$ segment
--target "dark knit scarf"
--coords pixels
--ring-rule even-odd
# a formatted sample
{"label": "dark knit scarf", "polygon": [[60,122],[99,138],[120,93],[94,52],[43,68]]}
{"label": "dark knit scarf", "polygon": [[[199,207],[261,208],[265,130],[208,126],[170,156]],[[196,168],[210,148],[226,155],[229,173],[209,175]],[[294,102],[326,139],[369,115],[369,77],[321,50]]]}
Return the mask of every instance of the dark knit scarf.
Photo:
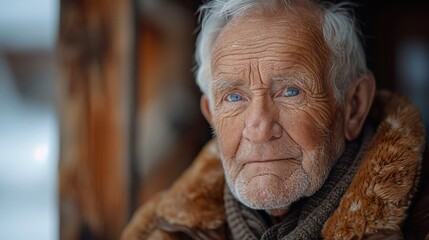
{"label": "dark knit scarf", "polygon": [[373,132],[370,127],[367,126],[359,140],[347,144],[346,150],[341,156],[333,167],[323,186],[314,194],[310,197],[302,199],[296,203],[292,205],[290,210],[282,221],[277,224],[273,224],[273,218],[269,216],[265,211],[250,209],[243,205],[234,198],[227,186],[225,188],[225,193],[224,198],[227,216],[228,225],[232,232],[233,238],[238,240],[269,239],[280,239],[284,240],[289,239],[321,239],[321,231],[324,224],[338,206],[342,197],[350,184],[359,166],[364,155],[368,148]]}

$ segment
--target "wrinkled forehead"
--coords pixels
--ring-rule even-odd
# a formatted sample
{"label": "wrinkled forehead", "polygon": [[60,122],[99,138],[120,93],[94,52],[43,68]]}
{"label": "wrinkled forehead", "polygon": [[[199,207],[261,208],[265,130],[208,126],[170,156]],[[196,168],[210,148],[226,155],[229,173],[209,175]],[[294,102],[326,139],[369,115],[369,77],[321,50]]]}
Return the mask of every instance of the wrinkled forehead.
{"label": "wrinkled forehead", "polygon": [[296,43],[302,45],[312,53],[326,56],[330,54],[327,46],[324,40],[322,28],[321,11],[316,5],[301,5],[295,4],[293,8],[289,9],[284,8],[276,10],[250,9],[243,15],[234,18],[223,28],[215,42],[212,53],[214,54],[219,51],[228,51],[228,48],[243,47],[243,43],[266,41],[273,38],[283,39],[284,41],[278,43],[284,43],[292,47]]}

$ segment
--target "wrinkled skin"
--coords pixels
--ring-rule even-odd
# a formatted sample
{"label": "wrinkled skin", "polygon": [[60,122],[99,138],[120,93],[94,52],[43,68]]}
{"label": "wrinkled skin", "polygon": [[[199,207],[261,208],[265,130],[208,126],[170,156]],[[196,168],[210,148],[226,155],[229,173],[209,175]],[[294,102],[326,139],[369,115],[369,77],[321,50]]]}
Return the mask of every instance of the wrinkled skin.
{"label": "wrinkled skin", "polygon": [[286,212],[290,204],[303,197],[312,195],[321,187],[335,161],[344,150],[345,142],[343,131],[343,110],[335,99],[328,74],[330,53],[323,39],[320,18],[312,8],[297,6],[296,12],[289,11],[270,14],[254,10],[249,14],[231,22],[224,28],[215,43],[212,58],[212,91],[213,101],[209,119],[218,138],[223,164],[228,185],[235,197],[248,207],[267,210],[274,215],[280,215]]}

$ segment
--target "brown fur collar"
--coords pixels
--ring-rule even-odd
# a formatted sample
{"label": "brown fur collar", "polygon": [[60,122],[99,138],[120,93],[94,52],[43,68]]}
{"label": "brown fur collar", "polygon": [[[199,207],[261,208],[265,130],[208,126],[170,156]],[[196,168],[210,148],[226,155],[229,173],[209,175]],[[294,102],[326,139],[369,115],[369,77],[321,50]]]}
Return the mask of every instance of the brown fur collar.
{"label": "brown fur collar", "polygon": [[[389,230],[400,231],[401,224],[404,220],[418,181],[424,143],[424,129],[417,109],[406,99],[383,91],[377,97],[373,107],[379,117],[379,125],[366,155],[358,171],[335,213],[326,223],[323,232],[324,237],[328,239],[350,239],[367,235],[383,230]],[[159,198],[153,207],[152,216],[166,220],[169,224],[208,230],[220,227],[225,221],[225,213],[223,201],[224,176],[216,144],[213,139],[199,155],[192,165],[172,187]]]}
{"label": "brown fur collar", "polygon": [[171,224],[176,224],[192,228],[196,227],[204,229],[217,229],[226,219],[223,203],[223,191],[225,182],[222,167],[220,161],[216,142],[213,140],[206,145],[194,162],[163,197],[156,210],[158,216],[163,218]]}
{"label": "brown fur collar", "polygon": [[384,230],[400,232],[401,223],[405,220],[407,210],[417,186],[424,147],[424,128],[417,108],[406,99],[383,91],[377,97],[373,107],[377,116],[381,121],[373,138],[367,153],[350,186],[332,217],[326,222],[323,232],[324,237],[328,239],[351,239],[355,237],[361,238]]}

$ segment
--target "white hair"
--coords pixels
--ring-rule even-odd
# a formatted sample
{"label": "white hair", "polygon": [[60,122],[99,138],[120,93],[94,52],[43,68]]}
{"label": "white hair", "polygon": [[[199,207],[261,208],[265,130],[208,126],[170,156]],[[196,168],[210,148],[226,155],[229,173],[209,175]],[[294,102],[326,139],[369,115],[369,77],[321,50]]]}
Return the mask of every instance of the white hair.
{"label": "white hair", "polygon": [[[360,33],[355,23],[355,21],[349,9],[352,4],[346,3],[334,4],[322,3],[316,2],[321,11],[323,22],[323,35],[326,43],[332,54],[330,72],[329,70],[330,78],[333,84],[334,92],[336,99],[341,103],[343,102],[344,94],[346,90],[354,80],[358,78],[360,74],[367,74],[369,71],[366,65],[365,54],[359,37]],[[281,6],[285,9],[293,9],[293,5],[294,1],[288,0],[213,0],[199,7],[200,14],[201,30],[197,39],[196,46],[196,81],[202,92],[211,99],[210,86],[212,81],[211,68],[211,59],[213,46],[218,36],[227,23],[233,19],[242,16],[251,9],[256,8],[261,8],[265,10],[274,11]]]}

